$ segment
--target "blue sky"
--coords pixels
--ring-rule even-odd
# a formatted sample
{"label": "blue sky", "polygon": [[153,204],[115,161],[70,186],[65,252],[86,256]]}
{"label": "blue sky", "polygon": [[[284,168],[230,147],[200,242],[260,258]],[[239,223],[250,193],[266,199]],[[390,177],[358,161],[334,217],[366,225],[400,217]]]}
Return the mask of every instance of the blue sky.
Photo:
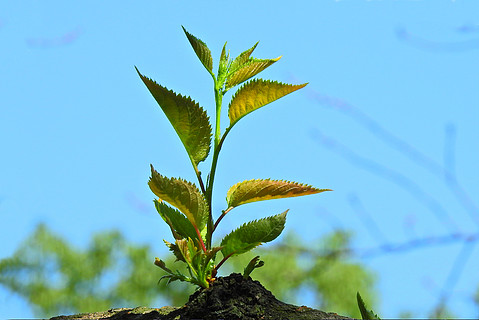
{"label": "blue sky", "polygon": [[[1,1],[0,6],[0,131],[2,155],[0,159],[0,203],[1,235],[0,258],[8,257],[41,221],[76,245],[85,247],[92,233],[118,228],[134,243],[148,243],[159,252],[165,252],[161,240],[169,231],[153,209],[147,184],[150,162],[164,175],[196,180],[180,141],[136,74],[134,66],[163,85],[198,101],[213,116],[212,80],[197,59],[181,29],[181,25],[208,44],[216,61],[226,40],[233,57],[260,40],[254,56],[260,58],[284,57],[260,75],[264,78],[293,83],[309,82],[309,86],[242,119],[229,134],[220,156],[214,197],[216,213],[225,208],[224,196],[230,185],[248,178],[288,179],[336,190],[322,195],[248,205],[225,218],[221,227],[224,233],[248,220],[290,210],[286,230],[293,230],[310,240],[339,227],[355,231],[355,248],[373,248],[385,242],[404,243],[420,237],[443,237],[452,233],[478,235],[479,153],[477,145],[479,138],[479,19],[479,2],[473,1],[326,1],[286,1],[222,2],[139,1],[127,2]],[[410,310],[417,316],[427,316],[438,300],[463,244],[459,242],[360,259],[377,274],[381,302],[377,311],[385,318],[397,316],[402,310]],[[475,317],[479,312],[470,301],[479,284],[479,250],[472,241],[466,250],[468,258],[452,291],[448,304],[457,317]],[[26,318],[32,316],[21,299],[0,287],[0,317]],[[364,227],[365,217],[371,217],[380,231]],[[444,167],[458,183],[444,182]],[[227,123],[226,106],[223,120]]]}

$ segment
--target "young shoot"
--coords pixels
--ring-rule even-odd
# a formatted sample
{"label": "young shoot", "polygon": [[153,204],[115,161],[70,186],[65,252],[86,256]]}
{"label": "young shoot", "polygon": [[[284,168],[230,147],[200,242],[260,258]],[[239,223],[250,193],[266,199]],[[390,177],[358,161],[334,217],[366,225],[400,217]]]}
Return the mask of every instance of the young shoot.
{"label": "young shoot", "polygon": [[[213,245],[213,234],[222,218],[236,207],[252,202],[316,194],[329,190],[289,181],[265,179],[247,180],[233,185],[227,192],[225,209],[219,214],[212,212],[212,199],[215,176],[219,154],[226,137],[238,121],[250,113],[305,86],[306,84],[295,85],[260,79],[249,80],[281,58],[259,59],[250,57],[258,43],[231,60],[224,44],[221,54],[216,75],[213,71],[213,61],[210,50],[203,41],[183,29],[198,58],[213,79],[215,103],[215,120],[213,129],[206,112],[199,104],[190,98],[176,93],[145,76],[136,69],[140,77],[170,122],[185,147],[198,181],[198,186],[181,178],[169,178],[162,175],[151,166],[151,176],[148,183],[151,190],[158,198],[154,202],[157,211],[170,228],[174,239],[174,242],[163,241],[178,260],[186,264],[188,271],[186,275],[168,268],[162,260],[156,258],[155,264],[168,273],[164,277],[168,283],[178,280],[189,282],[204,288],[209,287],[214,281],[218,270],[230,257],[247,252],[262,244],[273,240],[279,236],[284,228],[287,211],[276,215],[245,223],[224,237],[218,245]],[[229,125],[221,132],[220,119],[223,98],[226,92],[241,84],[240,88],[235,92],[228,106]],[[205,181],[198,167],[210,154],[212,148],[212,156],[210,170]],[[254,269],[263,266],[258,256],[246,266],[244,274],[246,278]],[[223,257],[216,263],[219,252]]]}

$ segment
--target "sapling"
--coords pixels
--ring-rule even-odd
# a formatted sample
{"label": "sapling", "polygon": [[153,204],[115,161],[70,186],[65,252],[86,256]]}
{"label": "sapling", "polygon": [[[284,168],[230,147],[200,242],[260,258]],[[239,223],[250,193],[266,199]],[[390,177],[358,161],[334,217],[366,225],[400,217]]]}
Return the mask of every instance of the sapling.
{"label": "sapling", "polygon": [[[250,57],[258,43],[231,60],[224,44],[220,57],[216,76],[213,72],[213,61],[210,50],[203,41],[183,29],[197,56],[214,81],[215,113],[214,131],[205,110],[189,97],[178,94],[136,71],[167,117],[178,135],[186,150],[197,178],[199,187],[192,183],[179,178],[168,178],[160,174],[151,165],[151,176],[148,183],[151,190],[158,198],[154,202],[156,209],[171,230],[175,242],[164,241],[177,260],[186,263],[188,275],[169,269],[162,260],[155,258],[155,264],[167,272],[162,278],[167,279],[167,283],[178,280],[192,283],[207,289],[214,281],[218,270],[230,257],[244,253],[262,244],[273,240],[279,236],[284,228],[287,210],[280,214],[245,223],[224,237],[219,245],[213,245],[213,235],[224,216],[240,205],[259,201],[315,194],[330,190],[315,188],[309,185],[289,181],[265,179],[247,180],[233,185],[228,191],[226,197],[226,208],[217,216],[212,211],[212,196],[219,153],[227,136],[238,121],[248,114],[286,95],[304,87],[306,84],[295,85],[260,79],[248,80],[282,58],[270,59],[259,59]],[[229,124],[222,133],[220,119],[223,98],[227,91],[243,83],[229,102],[228,110]],[[198,167],[210,154],[212,144],[213,151],[210,170],[205,181]],[[264,264],[256,257],[245,267],[244,276],[246,277],[256,268]],[[216,257],[219,252],[223,258],[216,264]]]}

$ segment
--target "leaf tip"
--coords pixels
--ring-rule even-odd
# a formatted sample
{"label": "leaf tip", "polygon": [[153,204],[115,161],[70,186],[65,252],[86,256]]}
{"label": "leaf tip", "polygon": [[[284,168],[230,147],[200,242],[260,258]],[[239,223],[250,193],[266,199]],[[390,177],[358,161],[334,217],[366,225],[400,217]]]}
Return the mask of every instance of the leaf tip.
{"label": "leaf tip", "polygon": [[159,174],[155,169],[151,163],[150,165],[151,175],[150,180],[151,180],[156,176],[154,175],[159,175]]}
{"label": "leaf tip", "polygon": [[141,78],[143,78],[143,76],[140,72],[138,68],[135,66],[134,67],[136,71],[140,77]]}
{"label": "leaf tip", "polygon": [[310,83],[305,83],[297,85],[301,88],[299,89],[303,88],[309,84]]}

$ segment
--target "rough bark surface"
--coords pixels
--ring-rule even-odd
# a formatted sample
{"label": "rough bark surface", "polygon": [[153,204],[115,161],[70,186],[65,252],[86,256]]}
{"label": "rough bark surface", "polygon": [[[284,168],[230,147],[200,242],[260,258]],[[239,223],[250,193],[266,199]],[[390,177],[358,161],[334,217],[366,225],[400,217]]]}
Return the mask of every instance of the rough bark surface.
{"label": "rough bark surface", "polygon": [[254,281],[250,278],[244,279],[242,275],[233,273],[229,276],[218,278],[210,288],[200,290],[190,296],[189,301],[182,307],[165,307],[157,309],[147,308],[123,309],[112,309],[105,312],[54,317],[50,320],[110,319],[115,320],[184,320],[188,319],[217,320],[221,319],[228,320],[254,320],[259,319],[270,320],[296,319],[300,320],[313,319],[351,319],[334,313],[329,313],[303,306],[297,306],[284,303],[276,299],[271,292],[265,289],[258,281]]}

